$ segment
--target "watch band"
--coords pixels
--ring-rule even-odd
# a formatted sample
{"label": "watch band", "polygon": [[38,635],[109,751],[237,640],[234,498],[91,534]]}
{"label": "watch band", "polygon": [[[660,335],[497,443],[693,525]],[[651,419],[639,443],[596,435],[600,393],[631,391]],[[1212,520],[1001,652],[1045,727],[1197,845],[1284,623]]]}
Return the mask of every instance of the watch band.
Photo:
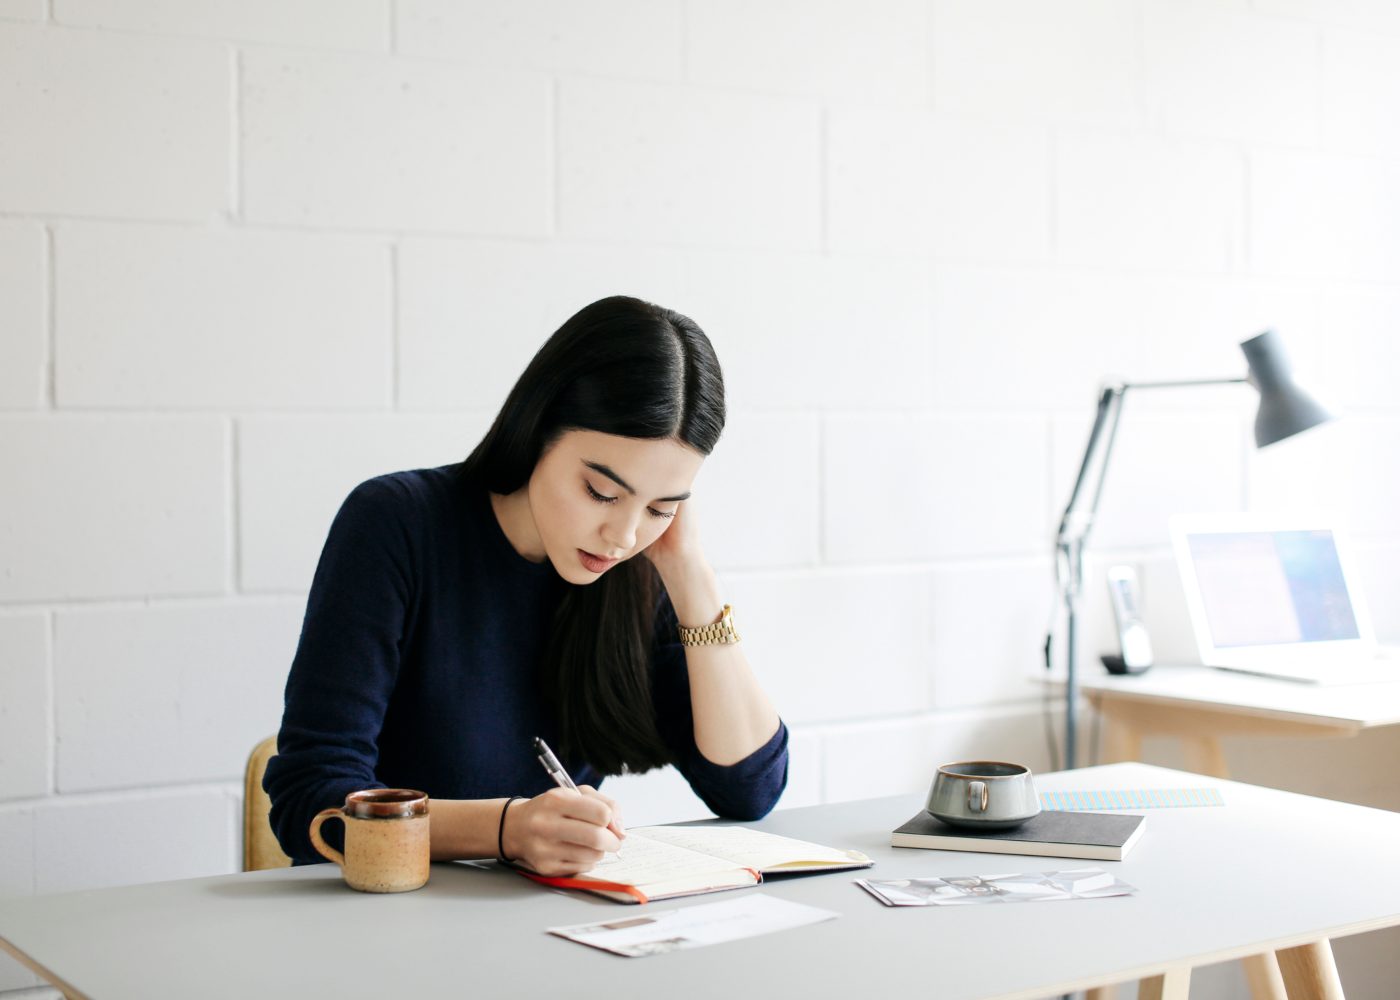
{"label": "watch band", "polygon": [[698,646],[716,644],[732,644],[740,641],[740,637],[734,626],[731,606],[726,603],[717,622],[695,628],[679,627],[680,642],[685,646]]}

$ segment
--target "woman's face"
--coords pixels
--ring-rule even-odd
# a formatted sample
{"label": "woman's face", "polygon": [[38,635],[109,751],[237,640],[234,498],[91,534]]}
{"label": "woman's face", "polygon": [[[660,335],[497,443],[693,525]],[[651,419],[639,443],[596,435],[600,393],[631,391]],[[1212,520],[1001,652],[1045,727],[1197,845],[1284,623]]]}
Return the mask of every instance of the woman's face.
{"label": "woman's face", "polygon": [[562,578],[573,584],[591,584],[612,566],[643,551],[666,530],[682,501],[686,498],[705,457],[675,439],[636,439],[584,430],[572,430],[563,434],[539,459],[527,486],[529,507],[546,555]]}

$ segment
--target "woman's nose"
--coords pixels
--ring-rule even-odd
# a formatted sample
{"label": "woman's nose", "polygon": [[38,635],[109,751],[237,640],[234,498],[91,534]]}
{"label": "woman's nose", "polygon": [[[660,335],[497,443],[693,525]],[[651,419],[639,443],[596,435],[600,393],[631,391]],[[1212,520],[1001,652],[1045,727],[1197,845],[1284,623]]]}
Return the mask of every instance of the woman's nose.
{"label": "woman's nose", "polygon": [[637,526],[637,515],[625,512],[619,512],[605,522],[602,532],[603,539],[613,552],[622,552],[629,551],[635,546]]}

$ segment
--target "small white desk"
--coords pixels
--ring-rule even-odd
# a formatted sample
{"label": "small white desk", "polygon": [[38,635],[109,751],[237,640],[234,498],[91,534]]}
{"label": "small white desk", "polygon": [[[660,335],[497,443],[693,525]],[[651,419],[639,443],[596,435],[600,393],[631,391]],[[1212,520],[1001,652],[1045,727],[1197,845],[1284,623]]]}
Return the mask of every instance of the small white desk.
{"label": "small white desk", "polygon": [[1172,736],[1182,740],[1188,768],[1219,777],[1229,777],[1219,739],[1228,736],[1278,736],[1298,738],[1351,737],[1368,728],[1400,724],[1400,683],[1322,686],[1195,666],[1159,665],[1140,675],[1117,676],[1090,669],[1080,681],[1080,692],[1102,716],[1105,725],[1103,758],[1106,762],[1140,760],[1144,736]]}
{"label": "small white desk", "polygon": [[[1280,949],[1293,998],[1340,996],[1325,939],[1400,924],[1399,814],[1136,764],[1124,764],[1037,776],[1044,790],[1219,785],[1226,807],[1152,810],[1144,838],[1123,863],[891,849],[890,831],[922,808],[921,794],[779,812],[755,825],[776,832],[867,852],[878,864],[864,875],[886,878],[1103,866],[1141,890],[1136,896],[1102,900],[959,908],[897,909],[883,907],[852,884],[852,872],[793,878],[746,889],[838,911],[839,920],[713,948],[627,960],[546,935],[543,928],[625,915],[626,908],[583,894],[548,891],[506,870],[439,863],[422,891],[390,896],[361,895],[346,888],[333,866],[316,866],[0,901],[0,945],[73,995],[113,1000],[332,996],[341,999],[444,995],[711,998],[935,995],[946,1000],[1027,1000],[1141,978],[1147,995],[1184,998],[1191,967]],[[662,908],[700,905],[723,895],[650,904]],[[1329,877],[1341,865],[1365,878]]]}

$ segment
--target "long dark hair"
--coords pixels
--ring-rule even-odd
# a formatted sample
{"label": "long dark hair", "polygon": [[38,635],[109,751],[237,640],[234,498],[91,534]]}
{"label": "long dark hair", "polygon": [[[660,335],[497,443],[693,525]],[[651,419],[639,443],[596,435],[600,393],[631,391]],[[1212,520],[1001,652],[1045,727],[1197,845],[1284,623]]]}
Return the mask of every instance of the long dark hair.
{"label": "long dark hair", "polygon": [[[546,341],[515,384],[487,434],[464,463],[462,473],[492,492],[509,495],[527,484],[540,456],[562,433],[577,429],[641,439],[675,439],[705,456],[711,453],[726,420],[721,366],[707,337],[691,318],[637,298],[614,296],[590,304],[571,317]],[[672,755],[658,732],[650,687],[650,661],[661,583],[650,561],[638,555],[613,567],[591,585],[569,587],[556,612],[541,665],[542,688],[559,728],[561,755],[572,764],[589,763],[604,774],[643,771],[672,762]]]}

